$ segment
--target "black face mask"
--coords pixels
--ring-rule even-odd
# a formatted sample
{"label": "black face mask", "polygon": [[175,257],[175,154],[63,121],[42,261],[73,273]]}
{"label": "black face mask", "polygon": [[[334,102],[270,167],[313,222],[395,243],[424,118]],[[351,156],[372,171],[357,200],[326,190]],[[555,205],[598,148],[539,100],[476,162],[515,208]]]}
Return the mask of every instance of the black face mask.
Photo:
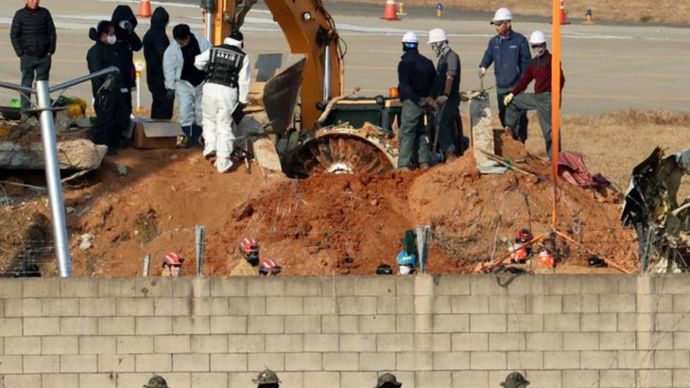
{"label": "black face mask", "polygon": [[259,262],[259,257],[258,252],[254,252],[247,254],[246,259],[252,266],[258,266]]}

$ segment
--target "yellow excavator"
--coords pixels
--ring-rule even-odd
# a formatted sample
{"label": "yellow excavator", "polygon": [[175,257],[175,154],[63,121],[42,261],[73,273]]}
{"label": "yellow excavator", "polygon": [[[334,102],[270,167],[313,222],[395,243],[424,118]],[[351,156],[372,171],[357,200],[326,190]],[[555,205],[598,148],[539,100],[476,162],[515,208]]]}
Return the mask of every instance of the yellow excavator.
{"label": "yellow excavator", "polygon": [[[397,149],[390,145],[394,117],[401,111],[398,99],[379,96],[372,98],[351,98],[344,94],[344,48],[332,18],[320,0],[264,0],[265,4],[284,34],[292,54],[301,58],[288,66],[281,60],[267,61],[260,58],[256,62],[273,63],[258,103],[264,109],[270,131],[277,137],[276,146],[284,172],[291,177],[305,177],[315,173],[382,173],[394,169],[397,163]],[[259,0],[201,0],[208,35],[213,44],[219,44],[234,30],[240,30],[248,13]]]}

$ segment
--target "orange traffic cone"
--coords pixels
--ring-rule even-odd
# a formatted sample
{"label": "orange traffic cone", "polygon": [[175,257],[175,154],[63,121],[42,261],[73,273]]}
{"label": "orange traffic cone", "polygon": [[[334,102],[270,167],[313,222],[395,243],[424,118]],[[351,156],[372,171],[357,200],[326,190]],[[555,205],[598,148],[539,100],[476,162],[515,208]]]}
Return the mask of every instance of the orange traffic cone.
{"label": "orange traffic cone", "polygon": [[383,19],[386,20],[392,21],[399,20],[397,16],[396,5],[395,0],[386,0]]}
{"label": "orange traffic cone", "polygon": [[569,24],[567,21],[566,11],[565,9],[564,0],[560,0],[560,24],[563,25]]}
{"label": "orange traffic cone", "polygon": [[138,17],[149,18],[152,16],[151,5],[150,0],[140,0],[140,4],[138,13],[137,15]]}

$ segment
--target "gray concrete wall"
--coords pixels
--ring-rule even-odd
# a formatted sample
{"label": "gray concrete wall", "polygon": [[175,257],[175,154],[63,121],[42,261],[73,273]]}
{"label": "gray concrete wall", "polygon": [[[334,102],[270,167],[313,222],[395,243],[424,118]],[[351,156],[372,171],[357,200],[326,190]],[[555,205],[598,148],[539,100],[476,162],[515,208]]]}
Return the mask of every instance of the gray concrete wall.
{"label": "gray concrete wall", "polygon": [[278,372],[285,388],[339,387],[348,388],[372,387],[379,372],[394,371],[406,387],[496,387],[509,371],[523,371],[534,387],[690,387],[690,276],[639,277],[599,276],[520,276],[503,288],[494,276],[432,277],[388,277],[289,278],[247,279],[230,278],[188,279],[37,279],[0,280],[0,387],[128,387],[141,387],[154,372],[162,374],[173,388],[252,387],[251,378],[266,366]]}

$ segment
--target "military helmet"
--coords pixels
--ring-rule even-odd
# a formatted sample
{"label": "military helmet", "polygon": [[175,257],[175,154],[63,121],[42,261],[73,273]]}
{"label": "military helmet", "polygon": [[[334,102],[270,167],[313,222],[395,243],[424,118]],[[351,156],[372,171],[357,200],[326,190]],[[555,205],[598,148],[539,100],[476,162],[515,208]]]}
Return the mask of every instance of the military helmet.
{"label": "military helmet", "polygon": [[166,380],[162,377],[157,375],[153,375],[155,376],[151,377],[146,385],[143,385],[144,388],[168,388]]}
{"label": "military helmet", "polygon": [[253,382],[260,385],[265,384],[279,384],[281,383],[276,373],[269,369],[265,369],[258,374],[257,378],[253,379]]}
{"label": "military helmet", "polygon": [[387,384],[388,384],[392,385],[396,387],[400,387],[402,385],[399,381],[398,383],[396,376],[390,373],[385,373],[378,377],[377,384],[375,388],[380,388]]}
{"label": "military helmet", "polygon": [[501,385],[506,388],[521,388],[525,387],[531,383],[526,380],[522,374],[518,372],[513,372],[508,375],[505,380]]}

